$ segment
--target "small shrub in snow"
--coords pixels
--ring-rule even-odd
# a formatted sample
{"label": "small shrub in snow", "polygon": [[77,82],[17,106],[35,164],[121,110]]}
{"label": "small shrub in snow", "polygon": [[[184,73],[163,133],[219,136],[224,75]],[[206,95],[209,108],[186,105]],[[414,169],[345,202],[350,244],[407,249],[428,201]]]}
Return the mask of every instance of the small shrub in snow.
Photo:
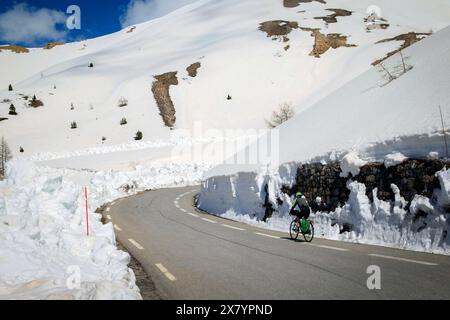
{"label": "small shrub in snow", "polygon": [[71,125],[71,129],[77,129],[77,123],[76,122],[72,122]]}
{"label": "small shrub in snow", "polygon": [[232,100],[232,98],[228,93],[227,100]]}
{"label": "small shrub in snow", "polygon": [[128,100],[126,98],[122,97],[121,97],[118,102],[118,107],[124,107],[128,105]]}
{"label": "small shrub in snow", "polygon": [[103,136],[102,139],[102,143],[107,140],[106,137]]}
{"label": "small shrub in snow", "polygon": [[136,134],[136,135],[134,139],[137,141],[142,140],[143,138],[143,133],[140,131],[139,130]]}
{"label": "small shrub in snow", "polygon": [[9,91],[13,91],[13,88],[11,84],[9,84],[8,92]]}
{"label": "small shrub in snow", "polygon": [[120,120],[120,125],[126,125],[127,123],[127,122],[126,118],[122,118],[121,122]]}
{"label": "small shrub in snow", "polygon": [[24,151],[23,147],[20,147],[20,151],[19,149],[20,153],[24,153]]}
{"label": "small shrub in snow", "polygon": [[381,72],[383,76],[383,77],[386,81],[387,82],[383,84],[380,86],[384,86],[388,84],[397,79],[406,73],[413,69],[413,66],[408,64],[409,57],[405,57],[403,54],[402,50],[399,51],[400,58],[399,62],[390,70],[381,61],[379,64],[379,72]]}
{"label": "small shrub in snow", "polygon": [[31,102],[30,102],[29,106],[32,107],[37,108],[43,106],[44,106],[44,105],[42,101],[37,99],[36,96],[37,95],[34,95]]}
{"label": "small shrub in snow", "polygon": [[9,115],[17,115],[16,109],[14,105],[12,104],[11,103],[9,110]]}
{"label": "small shrub in snow", "polygon": [[269,128],[275,128],[287,121],[293,117],[294,117],[295,113],[292,107],[289,103],[284,103],[279,106],[278,110],[274,111],[273,111],[272,115],[271,120],[266,120],[266,122]]}
{"label": "small shrub in snow", "polygon": [[93,63],[90,63],[88,67],[91,68],[95,67],[94,66]]}

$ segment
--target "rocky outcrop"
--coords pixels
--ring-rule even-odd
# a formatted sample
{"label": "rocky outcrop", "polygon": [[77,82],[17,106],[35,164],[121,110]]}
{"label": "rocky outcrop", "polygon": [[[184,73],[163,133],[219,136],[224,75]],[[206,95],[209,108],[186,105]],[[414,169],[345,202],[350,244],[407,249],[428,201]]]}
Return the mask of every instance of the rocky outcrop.
{"label": "rocky outcrop", "polygon": [[63,42],[52,42],[54,43],[49,43],[44,46],[43,49],[48,50],[50,50],[57,46],[60,46],[66,44]]}
{"label": "rocky outcrop", "polygon": [[326,52],[331,48],[336,49],[340,47],[356,47],[356,45],[347,43],[347,36],[341,35],[342,34],[333,33],[325,35],[326,34],[321,33],[319,29],[301,27],[300,29],[307,32],[311,32],[311,36],[315,38],[315,41],[313,49],[309,55],[317,58],[321,58],[319,57]]}
{"label": "rocky outcrop", "polygon": [[375,66],[381,63],[390,57],[394,55],[404,49],[422,40],[427,36],[431,35],[431,33],[422,33],[408,32],[410,33],[402,34],[400,35],[392,38],[386,39],[376,42],[376,44],[384,43],[394,41],[403,41],[403,44],[397,49],[386,54],[386,56],[373,62],[372,65]]}
{"label": "rocky outcrop", "polygon": [[353,12],[351,11],[346,10],[342,9],[327,9],[327,11],[329,11],[333,12],[332,14],[325,16],[321,17],[317,17],[314,19],[319,19],[324,21],[325,23],[329,24],[333,23],[337,23],[337,17],[340,17],[351,16]]}
{"label": "rocky outcrop", "polygon": [[172,100],[170,94],[169,88],[173,85],[178,85],[177,72],[169,72],[164,74],[153,76],[157,80],[153,82],[152,91],[158,107],[160,111],[160,114],[163,119],[165,125],[170,128],[174,127],[176,120],[176,111]]}
{"label": "rocky outcrop", "polygon": [[300,28],[297,22],[293,21],[277,20],[272,21],[268,21],[260,23],[259,30],[264,32],[268,35],[266,36],[275,39],[279,38],[286,42],[290,39],[286,36],[294,29]]}
{"label": "rocky outcrop", "polygon": [[201,67],[201,63],[199,62],[197,62],[190,65],[190,66],[186,68],[187,71],[189,76],[192,77],[196,77],[198,73],[198,69]]}

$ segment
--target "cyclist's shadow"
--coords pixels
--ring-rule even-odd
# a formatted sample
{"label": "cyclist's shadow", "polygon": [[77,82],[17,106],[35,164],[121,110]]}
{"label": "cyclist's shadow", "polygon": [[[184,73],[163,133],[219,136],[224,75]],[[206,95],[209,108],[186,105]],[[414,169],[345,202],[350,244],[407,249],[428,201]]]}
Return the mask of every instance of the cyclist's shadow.
{"label": "cyclist's shadow", "polygon": [[287,236],[285,237],[281,237],[282,240],[287,240],[298,243],[306,243],[308,242],[303,239],[298,239],[300,238],[294,239],[290,238],[292,237],[287,237]]}

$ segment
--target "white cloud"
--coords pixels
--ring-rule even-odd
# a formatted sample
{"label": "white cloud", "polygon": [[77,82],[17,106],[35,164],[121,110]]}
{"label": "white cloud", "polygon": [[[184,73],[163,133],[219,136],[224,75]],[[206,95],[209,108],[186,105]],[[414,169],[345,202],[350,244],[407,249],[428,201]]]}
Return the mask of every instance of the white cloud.
{"label": "white cloud", "polygon": [[128,5],[126,12],[120,17],[120,21],[123,28],[128,26],[147,21],[163,16],[179,8],[191,3],[195,2],[197,0],[131,0]]}
{"label": "white cloud", "polygon": [[15,4],[13,8],[5,12],[0,14],[0,41],[4,43],[23,43],[27,45],[35,45],[41,41],[62,41],[66,37],[68,32],[60,27],[66,23],[67,16],[63,12],[44,8],[38,9],[30,6],[24,3]]}

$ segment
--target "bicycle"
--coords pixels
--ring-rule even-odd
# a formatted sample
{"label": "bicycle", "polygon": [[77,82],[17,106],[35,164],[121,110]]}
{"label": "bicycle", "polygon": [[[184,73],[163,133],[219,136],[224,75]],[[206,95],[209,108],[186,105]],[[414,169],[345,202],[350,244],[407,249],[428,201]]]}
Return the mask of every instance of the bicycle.
{"label": "bicycle", "polygon": [[290,236],[292,240],[297,240],[298,237],[300,233],[302,234],[305,241],[307,242],[311,242],[314,238],[314,226],[312,221],[308,219],[301,218],[301,220],[297,215],[293,220],[290,225]]}

